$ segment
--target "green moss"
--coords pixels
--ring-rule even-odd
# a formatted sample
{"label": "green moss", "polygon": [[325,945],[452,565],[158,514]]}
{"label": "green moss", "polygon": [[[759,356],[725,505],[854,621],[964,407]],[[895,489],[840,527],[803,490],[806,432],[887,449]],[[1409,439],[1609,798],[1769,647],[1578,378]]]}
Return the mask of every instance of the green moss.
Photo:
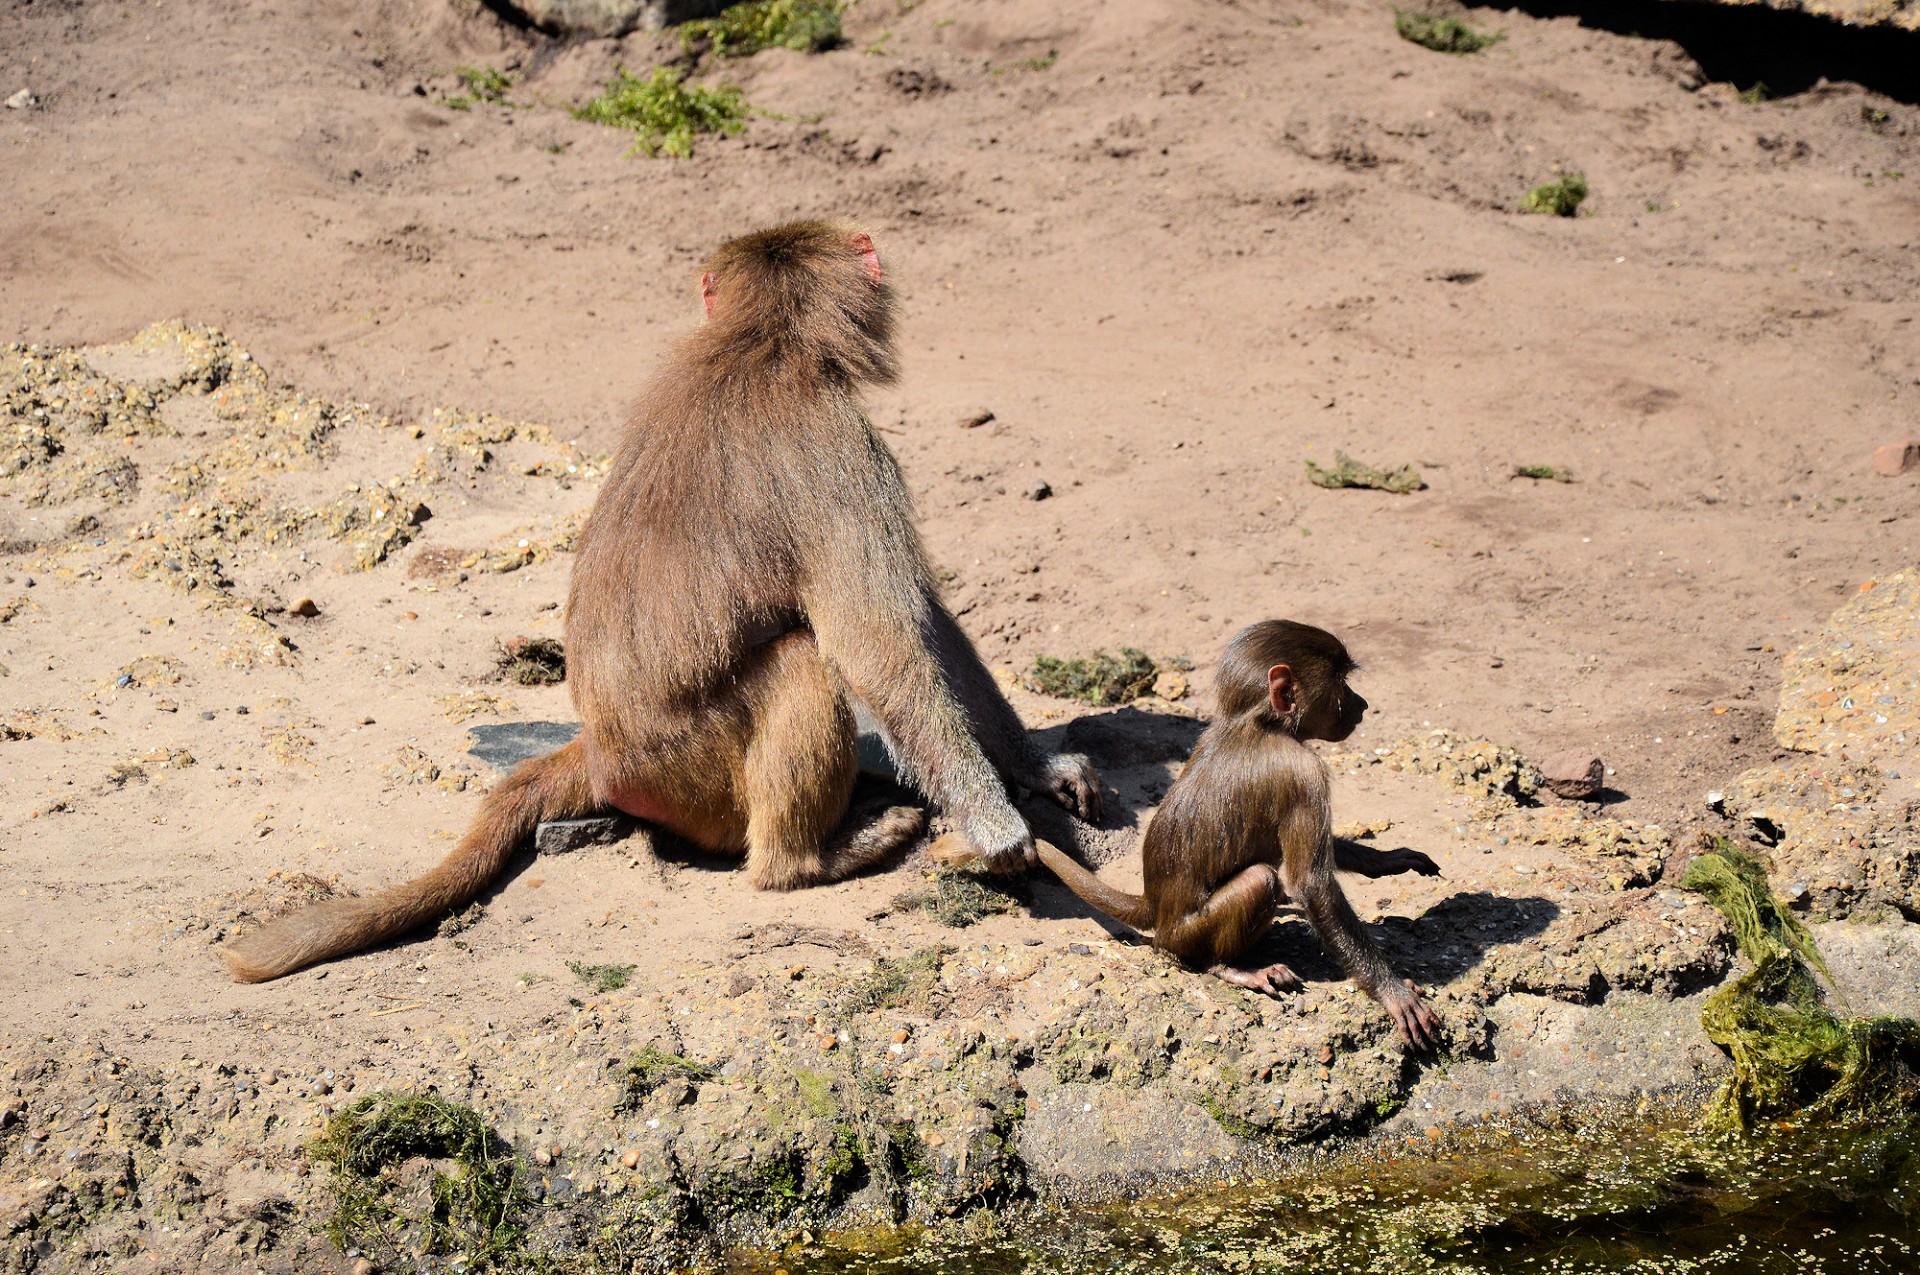
{"label": "green moss", "polygon": [[1400,37],[1433,51],[1458,55],[1471,54],[1504,40],[1504,32],[1484,33],[1455,18],[1395,8],[1395,30]]}
{"label": "green moss", "polygon": [[832,1077],[824,1073],[807,1070],[796,1069],[793,1074],[804,1108],[813,1116],[825,1118],[833,1115],[838,1109],[834,1094]]}
{"label": "green moss", "polygon": [[734,135],[744,130],[747,107],[741,90],[728,84],[715,88],[686,84],[684,74],[669,67],[658,67],[644,80],[620,68],[605,92],[574,110],[575,118],[631,131],[639,136],[628,154],[663,155],[683,158],[691,156],[695,137],[702,134]]}
{"label": "green moss", "polygon": [[1564,468],[1547,465],[1515,465],[1514,476],[1537,480],[1570,483],[1574,480],[1571,471]]}
{"label": "green moss", "polygon": [[1077,700],[1095,706],[1120,705],[1148,695],[1163,668],[1182,669],[1191,666],[1184,660],[1158,662],[1142,651],[1129,647],[1121,647],[1118,656],[1097,650],[1092,656],[1065,658],[1042,654],[1036,657],[1034,667],[1027,680],[1032,689],[1044,694]]}
{"label": "green moss", "polygon": [[682,23],[680,30],[683,47],[689,52],[698,52],[703,41],[714,55],[724,57],[745,57],[768,48],[780,47],[803,53],[820,52],[838,46],[843,40],[839,3],[821,3],[810,0],[754,0],[729,7],[713,18]]}
{"label": "green moss", "polygon": [[1311,458],[1305,461],[1307,477],[1315,485],[1330,489],[1349,488],[1365,488],[1403,494],[1423,489],[1426,485],[1413,464],[1403,464],[1390,471],[1362,464],[1341,451],[1336,451],[1336,465],[1330,469],[1319,467]]}
{"label": "green moss", "polygon": [[1217,1096],[1210,1093],[1202,1096],[1201,1104],[1212,1118],[1231,1136],[1244,1140],[1254,1140],[1264,1137],[1267,1131],[1256,1125],[1228,1111]]}
{"label": "green moss", "polygon": [[1732,1057],[1733,1073],[1713,1099],[1704,1118],[1709,1129],[1743,1133],[1757,1121],[1803,1112],[1830,1118],[1911,1113],[1920,1094],[1920,1023],[1896,1017],[1842,1018],[1827,1008],[1816,974],[1827,978],[1827,969],[1808,930],[1770,890],[1762,865],[1720,837],[1689,864],[1681,886],[1705,895],[1730,921],[1738,947],[1754,968],[1709,997],[1701,1015],[1706,1034]]}
{"label": "green moss", "polygon": [[[332,1118],[309,1147],[310,1155],[330,1170],[336,1208],[327,1230],[337,1245],[385,1257],[387,1265],[410,1264],[421,1254],[445,1253],[463,1258],[467,1270],[541,1270],[545,1259],[525,1249],[525,1232],[517,1220],[532,1201],[521,1188],[513,1154],[476,1111],[431,1094],[409,1095],[383,1092],[364,1097]],[[396,1195],[393,1171],[414,1158],[452,1162],[449,1170],[431,1169],[425,1212],[411,1212]]]}
{"label": "green moss", "polygon": [[1582,174],[1572,172],[1553,182],[1541,184],[1532,189],[1519,205],[1521,211],[1567,217],[1575,216],[1580,205],[1589,195],[1588,183]]}
{"label": "green moss", "polygon": [[593,991],[599,993],[611,992],[626,986],[637,967],[633,964],[592,964],[576,961],[567,961],[567,968]]}
{"label": "green moss", "polygon": [[937,945],[900,958],[879,957],[866,977],[851,988],[843,1005],[847,1013],[856,1014],[875,1010],[927,1005],[939,988],[941,962],[953,949],[944,945]]}
{"label": "green moss", "polygon": [[630,1057],[624,1072],[622,1097],[616,1105],[617,1112],[636,1109],[666,1080],[678,1078],[697,1084],[712,1080],[717,1075],[713,1069],[686,1058],[649,1047]]}
{"label": "green moss", "polygon": [[899,893],[890,903],[895,912],[920,911],[949,928],[966,928],[988,915],[1010,912],[1018,905],[1018,899],[991,879],[969,872],[940,871],[930,875],[926,887]]}

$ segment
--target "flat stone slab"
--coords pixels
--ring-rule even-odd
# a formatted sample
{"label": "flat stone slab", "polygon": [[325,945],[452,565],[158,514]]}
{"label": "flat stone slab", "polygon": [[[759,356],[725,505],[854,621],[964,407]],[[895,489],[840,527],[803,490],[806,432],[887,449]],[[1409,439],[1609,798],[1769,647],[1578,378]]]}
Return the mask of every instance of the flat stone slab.
{"label": "flat stone slab", "polygon": [[[502,772],[508,771],[523,761],[549,753],[572,741],[581,729],[578,723],[534,721],[485,725],[470,728],[471,746],[468,754]],[[856,708],[858,767],[861,772],[898,781],[898,768],[876,723],[861,710]]]}

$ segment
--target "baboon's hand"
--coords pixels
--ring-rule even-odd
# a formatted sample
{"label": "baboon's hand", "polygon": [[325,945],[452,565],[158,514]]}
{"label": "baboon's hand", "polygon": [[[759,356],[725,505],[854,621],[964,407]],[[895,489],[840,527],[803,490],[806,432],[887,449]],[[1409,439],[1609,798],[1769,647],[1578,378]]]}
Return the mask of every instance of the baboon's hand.
{"label": "baboon's hand", "polygon": [[980,864],[987,871],[998,873],[1017,873],[1031,864],[1035,857],[1032,835],[1025,822],[1010,804],[1004,803],[962,820],[961,831],[980,855]]}
{"label": "baboon's hand", "polygon": [[1096,822],[1101,818],[1102,794],[1099,775],[1087,757],[1081,754],[1059,753],[1049,757],[1035,787],[1046,792],[1063,806],[1085,821]]}

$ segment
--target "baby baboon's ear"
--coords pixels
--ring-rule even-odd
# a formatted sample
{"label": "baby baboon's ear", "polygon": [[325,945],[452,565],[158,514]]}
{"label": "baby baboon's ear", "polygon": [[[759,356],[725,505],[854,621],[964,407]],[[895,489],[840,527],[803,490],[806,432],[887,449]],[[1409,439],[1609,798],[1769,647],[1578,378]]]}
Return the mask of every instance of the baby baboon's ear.
{"label": "baby baboon's ear", "polygon": [[1297,682],[1292,667],[1286,664],[1277,664],[1268,669],[1268,698],[1275,714],[1284,719],[1295,711],[1297,700]]}

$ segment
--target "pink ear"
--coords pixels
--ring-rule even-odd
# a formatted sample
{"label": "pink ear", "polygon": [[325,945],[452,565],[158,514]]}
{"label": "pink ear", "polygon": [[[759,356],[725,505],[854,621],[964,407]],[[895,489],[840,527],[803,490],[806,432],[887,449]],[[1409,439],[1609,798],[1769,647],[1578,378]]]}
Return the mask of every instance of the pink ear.
{"label": "pink ear", "polygon": [[700,283],[704,312],[708,315],[712,313],[714,295],[713,286],[713,276],[709,271],[702,274]]}
{"label": "pink ear", "polygon": [[1270,703],[1277,716],[1286,717],[1294,711],[1296,704],[1296,684],[1293,671],[1289,665],[1281,664],[1270,668],[1268,674]]}
{"label": "pink ear", "polygon": [[861,232],[854,235],[851,241],[852,246],[861,256],[872,280],[876,283],[881,282],[883,275],[881,264],[877,250],[868,234]]}

